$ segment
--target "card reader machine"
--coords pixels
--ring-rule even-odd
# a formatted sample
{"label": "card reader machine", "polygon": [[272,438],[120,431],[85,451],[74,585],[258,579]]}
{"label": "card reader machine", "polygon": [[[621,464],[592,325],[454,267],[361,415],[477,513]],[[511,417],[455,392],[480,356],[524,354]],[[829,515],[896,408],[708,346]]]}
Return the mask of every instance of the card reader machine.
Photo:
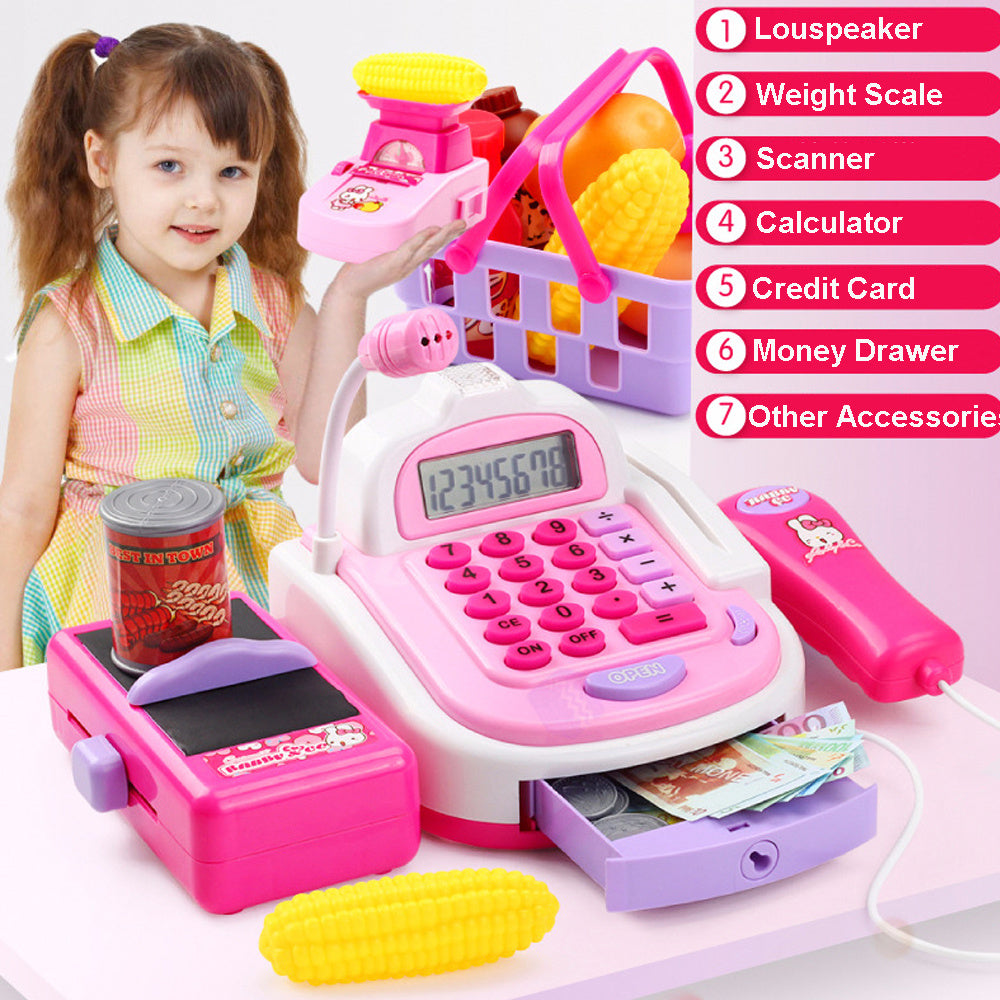
{"label": "card reader machine", "polygon": [[705,747],[803,708],[803,657],[798,638],[770,600],[767,566],[728,520],[688,479],[653,454],[626,453],[612,425],[595,406],[554,381],[516,381],[492,365],[473,363],[422,376],[417,394],[362,421],[344,438],[337,493],[343,551],[333,573],[314,571],[307,536],[274,549],[270,569],[271,614],[350,685],[416,751],[424,830],[466,843],[511,848],[557,844],[605,888],[609,909],[639,909],[724,894],[792,875],[858,845],[874,834],[875,792],[841,778],[811,796],[755,813],[684,823],[610,840],[558,793],[549,780],[634,765]]}

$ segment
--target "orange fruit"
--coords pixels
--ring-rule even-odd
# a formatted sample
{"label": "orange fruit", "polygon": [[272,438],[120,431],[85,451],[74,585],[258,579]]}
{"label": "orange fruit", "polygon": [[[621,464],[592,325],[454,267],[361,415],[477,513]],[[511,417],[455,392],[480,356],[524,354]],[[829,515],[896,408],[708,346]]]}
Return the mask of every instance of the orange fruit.
{"label": "orange fruit", "polygon": [[[685,154],[684,138],[672,113],[655,99],[642,94],[618,93],[610,98],[568,140],[563,157],[563,176],[570,203],[574,202],[591,182],[606,170],[622,155],[637,149],[666,148],[677,161],[683,161]],[[541,198],[536,166],[525,179],[524,186],[537,198]],[[530,124],[527,135],[545,118],[537,118]]]}
{"label": "orange fruit", "polygon": [[[682,233],[677,236],[664,256],[657,265],[653,273],[657,277],[669,280],[692,280],[692,234]],[[644,335],[648,334],[647,308],[645,303],[632,301],[628,304],[619,317],[621,323]]]}

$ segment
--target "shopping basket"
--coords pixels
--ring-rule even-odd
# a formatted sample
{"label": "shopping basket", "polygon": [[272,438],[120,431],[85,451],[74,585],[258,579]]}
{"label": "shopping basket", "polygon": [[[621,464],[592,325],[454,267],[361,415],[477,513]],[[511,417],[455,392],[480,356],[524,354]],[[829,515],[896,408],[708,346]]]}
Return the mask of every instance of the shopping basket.
{"label": "shopping basket", "polygon": [[[684,414],[690,409],[691,323],[691,282],[667,280],[598,264],[574,213],[562,179],[562,157],[568,138],[647,62],[656,71],[688,147],[684,166],[690,178],[692,117],[691,102],[673,59],[661,49],[650,48],[634,52],[616,51],[525,138],[500,169],[489,188],[486,217],[452,244],[442,257],[452,272],[447,289],[435,288],[431,263],[396,286],[400,298],[410,309],[436,304],[448,311],[463,337],[456,363],[480,360],[486,357],[517,378],[553,378],[580,393],[666,414]],[[569,256],[489,241],[488,235],[536,162],[542,198]],[[576,284],[581,296],[581,326],[579,334],[552,327],[550,311],[549,283]],[[489,279],[498,272],[518,276],[520,301],[517,320],[493,313]],[[646,304],[649,332],[646,337],[618,324],[618,297]],[[556,338],[554,364],[542,364],[528,357],[526,331],[544,332]],[[465,336],[467,318],[492,325],[493,338],[470,345]]]}

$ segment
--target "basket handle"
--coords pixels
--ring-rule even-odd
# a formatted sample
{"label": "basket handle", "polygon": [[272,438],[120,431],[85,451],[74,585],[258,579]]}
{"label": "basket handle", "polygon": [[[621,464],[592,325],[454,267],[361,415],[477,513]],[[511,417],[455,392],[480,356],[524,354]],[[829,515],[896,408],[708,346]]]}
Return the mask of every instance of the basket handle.
{"label": "basket handle", "polygon": [[511,201],[533,164],[537,162],[542,197],[574,267],[581,296],[588,301],[602,302],[610,295],[612,283],[597,261],[569,201],[562,178],[562,160],[567,141],[610,97],[621,90],[641,64],[648,61],[657,73],[672,111],[684,136],[690,135],[693,129],[692,105],[674,60],[662,49],[653,47],[631,53],[618,49],[589,76],[550,114],[524,138],[499,171],[490,186],[485,218],[452,243],[445,255],[446,262],[457,274],[471,271],[482,248],[505,206]]}

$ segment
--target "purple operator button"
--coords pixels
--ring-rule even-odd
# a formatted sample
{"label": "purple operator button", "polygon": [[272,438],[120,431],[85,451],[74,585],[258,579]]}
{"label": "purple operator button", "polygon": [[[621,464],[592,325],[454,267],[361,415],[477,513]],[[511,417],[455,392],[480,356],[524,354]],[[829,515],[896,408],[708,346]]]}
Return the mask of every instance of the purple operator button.
{"label": "purple operator button", "polygon": [[607,700],[626,701],[647,699],[666,692],[677,686],[686,677],[686,668],[682,658],[672,655],[666,655],[656,658],[589,674],[585,679],[584,690],[590,696]]}
{"label": "purple operator button", "polygon": [[756,623],[751,614],[741,607],[736,605],[731,605],[726,608],[727,613],[733,624],[734,630],[730,638],[731,643],[738,646],[746,645],[756,637],[757,631]]}

